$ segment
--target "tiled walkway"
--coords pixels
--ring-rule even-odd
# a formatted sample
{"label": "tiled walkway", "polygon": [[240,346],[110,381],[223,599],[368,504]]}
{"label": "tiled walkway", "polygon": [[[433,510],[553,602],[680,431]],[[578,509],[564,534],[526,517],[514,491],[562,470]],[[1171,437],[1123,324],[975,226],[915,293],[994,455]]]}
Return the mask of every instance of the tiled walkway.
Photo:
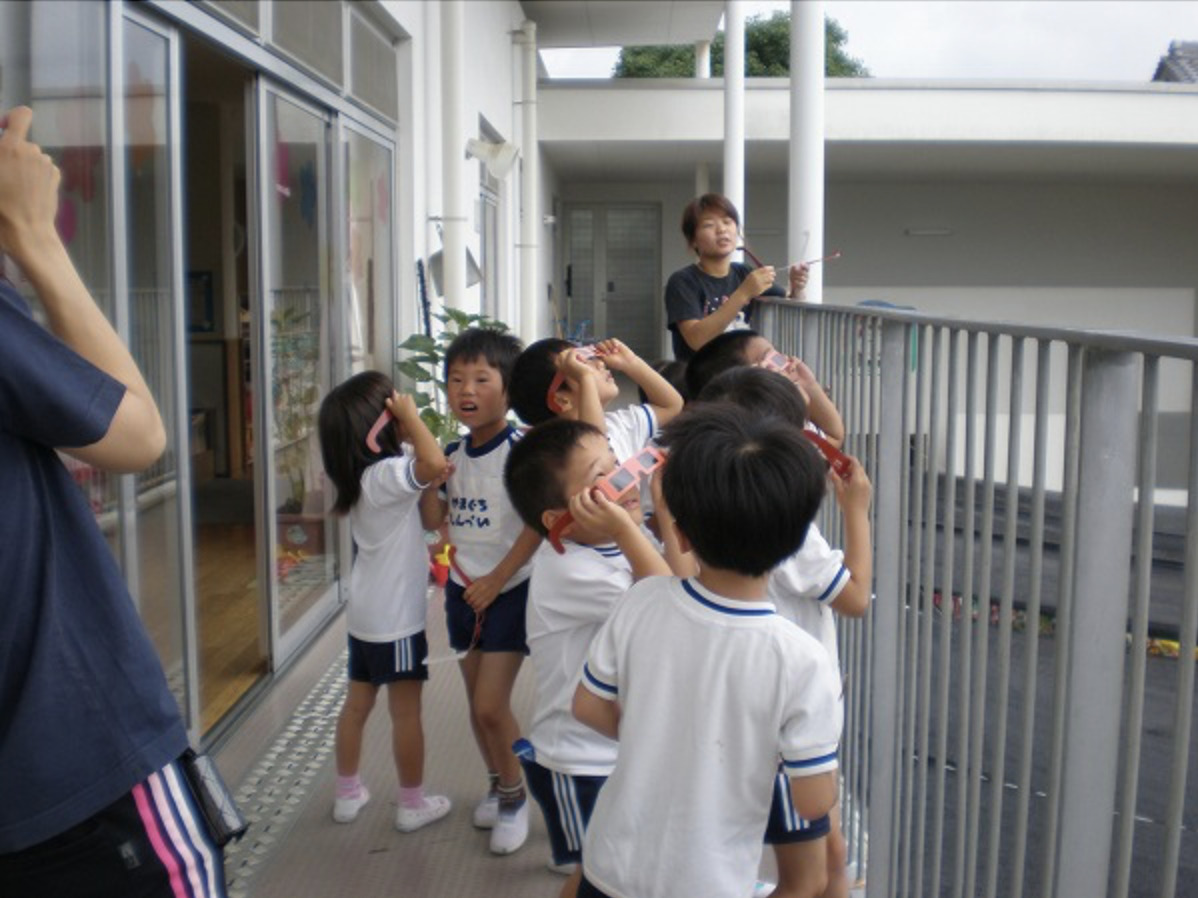
{"label": "tiled walkway", "polygon": [[[435,663],[424,692],[426,788],[449,795],[455,807],[447,819],[410,835],[394,830],[396,778],[390,752],[389,723],[384,699],[379,701],[367,727],[362,773],[373,797],[354,824],[342,825],[332,820],[334,726],[344,693],[344,622],[339,618],[271,689],[215,754],[252,826],[246,837],[227,851],[226,866],[231,898],[391,898],[556,897],[564,879],[546,869],[550,851],[539,809],[532,807],[530,840],[518,854],[501,858],[488,853],[487,834],[471,827],[470,809],[485,787],[485,773],[468,725],[465,697],[456,663]],[[513,704],[518,720],[529,721],[534,690],[531,665],[526,662],[517,681]],[[440,591],[433,593],[429,613],[429,642],[435,657],[447,651]],[[762,875],[769,876],[773,862],[767,851]]]}

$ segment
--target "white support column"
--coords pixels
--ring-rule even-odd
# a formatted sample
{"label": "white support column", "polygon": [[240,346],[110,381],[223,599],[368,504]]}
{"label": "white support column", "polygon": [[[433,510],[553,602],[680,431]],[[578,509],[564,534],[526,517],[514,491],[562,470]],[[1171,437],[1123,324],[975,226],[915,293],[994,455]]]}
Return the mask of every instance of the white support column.
{"label": "white support column", "polygon": [[463,40],[464,0],[444,0],[439,5],[441,15],[442,145],[442,219],[443,234],[442,272],[443,299],[446,306],[462,308],[467,288],[466,259],[466,243],[468,215],[463,183],[466,138],[463,125],[464,92],[463,87]]}
{"label": "white support column", "polygon": [[[824,98],[825,63],[825,14],[823,0],[791,0],[790,87],[790,139],[787,259],[792,262],[824,256],[824,183],[825,169],[824,146],[825,111]],[[822,302],[824,265],[814,265],[811,270],[803,298],[812,302]]]}
{"label": "white support column", "polygon": [[522,86],[520,103],[522,107],[521,164],[520,172],[521,204],[519,256],[520,260],[520,319],[517,331],[526,344],[536,339],[539,334],[539,234],[542,226],[539,193],[539,155],[537,113],[537,59],[535,22],[526,20],[517,39],[522,45]]}
{"label": "white support column", "polygon": [[724,150],[723,193],[740,212],[743,226],[747,217],[745,202],[744,145],[745,132],[744,117],[744,9],[741,0],[728,0],[725,7],[724,90]]}
{"label": "white support column", "polygon": [[711,41],[707,40],[700,40],[695,42],[694,48],[695,58],[695,66],[694,77],[702,79],[707,79],[711,77]]}
{"label": "white support column", "polygon": [[[695,41],[694,49],[695,55],[695,67],[694,78],[699,79],[711,79],[711,41],[707,40]],[[707,161],[701,161],[696,164],[695,175],[695,195],[700,196],[710,192],[710,169]]]}

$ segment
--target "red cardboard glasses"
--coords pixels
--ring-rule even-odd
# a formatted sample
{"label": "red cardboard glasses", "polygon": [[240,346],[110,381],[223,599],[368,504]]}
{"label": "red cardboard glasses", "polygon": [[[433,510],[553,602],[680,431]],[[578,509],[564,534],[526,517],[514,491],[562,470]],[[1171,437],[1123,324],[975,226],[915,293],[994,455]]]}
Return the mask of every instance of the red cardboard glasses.
{"label": "red cardboard glasses", "polygon": [[[591,489],[604,495],[611,503],[619,502],[634,489],[638,487],[641,479],[648,476],[661,467],[665,460],[665,455],[662,451],[652,447],[645,447],[595,484]],[[554,549],[561,555],[565,551],[561,541],[564,532],[573,521],[572,515],[567,510],[554,524],[547,537]]]}
{"label": "red cardboard glasses", "polygon": [[369,431],[365,441],[368,448],[376,453],[381,452],[381,447],[378,441],[378,437],[381,431],[394,419],[390,411],[385,408]]}
{"label": "red cardboard glasses", "polygon": [[817,432],[811,429],[803,429],[803,435],[814,445],[836,474],[844,480],[849,480],[852,470],[852,460]]}
{"label": "red cardboard glasses", "polygon": [[[549,409],[556,414],[560,414],[563,410],[556,397],[556,393],[565,384],[565,374],[558,369],[549,386],[546,397],[546,402]],[[605,353],[596,344],[588,344],[575,347],[575,354],[582,362],[594,358],[602,357]]]}

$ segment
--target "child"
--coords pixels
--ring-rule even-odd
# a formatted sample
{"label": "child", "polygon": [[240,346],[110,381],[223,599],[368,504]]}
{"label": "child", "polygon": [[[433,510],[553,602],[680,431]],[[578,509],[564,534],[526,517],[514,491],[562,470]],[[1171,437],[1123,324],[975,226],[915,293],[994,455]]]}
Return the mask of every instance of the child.
{"label": "child", "polygon": [[788,291],[775,285],[776,270],[770,266],[753,269],[731,259],[740,246],[739,216],[735,207],[725,196],[708,193],[694,199],[684,209],[681,226],[687,245],[697,256],[696,262],[672,274],[665,288],[665,303],[675,358],[685,361],[715,336],[731,328],[749,327],[753,311],[752,301],[761,295],[799,297],[809,277],[806,265],[791,266],[788,272]]}
{"label": "child", "polygon": [[[347,515],[357,552],[350,577],[347,617],[349,636],[348,692],[336,728],[337,781],[333,817],[339,823],[353,822],[370,796],[359,775],[363,731],[381,685],[386,685],[392,728],[392,746],[399,779],[399,805],[394,826],[402,832],[412,832],[447,815],[451,802],[444,796],[423,794],[424,745],[421,718],[421,689],[429,674],[426,664],[427,560],[419,509],[422,490],[445,476],[447,461],[420,417],[412,397],[396,394],[390,380],[376,371],[359,373],[332,390],[322,402],[319,414],[319,435],[325,470],[337,493],[333,513]],[[376,451],[367,445],[368,435],[385,408],[396,424],[379,432]],[[411,442],[414,454],[408,455],[401,447],[401,438]]]}
{"label": "child", "polygon": [[530,561],[541,537],[520,523],[503,486],[503,467],[518,433],[507,419],[512,367],[521,349],[518,339],[493,329],[471,328],[460,333],[446,350],[445,367],[448,404],[454,415],[470,431],[465,438],[446,447],[452,471],[441,491],[428,490],[422,500],[426,528],[435,529],[448,519],[449,540],[455,554],[444,596],[450,646],[464,655],[460,664],[470,709],[472,729],[488,774],[488,792],[475,808],[472,821],[479,829],[490,829],[490,851],[504,856],[522,847],[528,835],[528,810],[520,765],[511,748],[520,731],[511,709],[511,690],[527,650],[524,623]]}
{"label": "child", "polygon": [[[689,360],[686,373],[687,396],[697,397],[711,379],[731,367],[763,365],[776,351],[771,343],[755,331],[745,329],[721,334],[710,341]],[[831,442],[838,447],[843,443],[845,428],[838,410],[808,366],[796,358],[787,356],[787,365],[783,373],[799,387],[807,406],[809,420]]]}
{"label": "child", "polygon": [[[770,575],[769,594],[781,614],[820,641],[839,670],[834,613],[859,618],[868,610],[872,585],[872,549],[869,518],[871,485],[860,463],[854,459],[847,482],[828,469],[843,516],[845,552],[831,549],[813,522],[799,551],[776,567]],[[815,821],[796,820],[789,808],[781,772],[765,842],[774,845],[780,878],[774,897],[817,894],[847,898],[846,847],[839,823],[838,809],[833,808],[827,819]],[[701,401],[731,401],[755,415],[775,415],[801,428],[806,422],[806,409],[800,394],[784,375],[759,368],[732,368],[710,381],[700,396]]]}
{"label": "child", "polygon": [[505,470],[505,483],[513,502],[526,524],[544,536],[567,509],[575,521],[565,532],[562,555],[544,542],[533,560],[527,615],[529,649],[537,680],[536,710],[529,735],[530,757],[522,758],[530,790],[543,811],[552,847],[551,870],[573,873],[561,891],[564,898],[574,895],[580,878],[581,843],[598,791],[615,764],[618,744],[575,721],[570,707],[589,643],[617,601],[637,578],[671,572],[640,527],[639,490],[631,489],[626,500],[616,505],[591,488],[618,466],[603,432],[586,422],[556,419],[536,426],[513,448]]}
{"label": "child", "polygon": [[663,434],[670,453],[663,472],[663,496],[700,564],[700,574],[690,579],[652,577],[634,585],[600,630],[589,651],[572,709],[579,720],[621,743],[617,764],[598,798],[585,839],[580,896],[612,896],[714,898],[749,894],[753,889],[779,756],[791,778],[789,788],[797,812],[812,820],[826,814],[836,801],[836,748],[841,726],[836,708],[840,686],[828,656],[814,639],[778,615],[766,598],[769,570],[799,549],[825,490],[823,464],[797,427],[776,418],[756,416],[729,403],[710,403],[687,410]]}
{"label": "child", "polygon": [[[513,371],[512,407],[526,424],[535,425],[557,416],[585,420],[605,430],[618,461],[622,462],[644,447],[682,408],[682,398],[669,382],[619,340],[609,339],[594,345],[598,354],[584,361],[579,358],[576,345],[562,339],[546,338],[531,344],[520,356]],[[611,412],[603,411],[619,394],[619,389],[611,375],[611,371],[622,372],[644,391],[647,398],[643,404]],[[554,409],[549,402],[549,390],[555,384]]]}

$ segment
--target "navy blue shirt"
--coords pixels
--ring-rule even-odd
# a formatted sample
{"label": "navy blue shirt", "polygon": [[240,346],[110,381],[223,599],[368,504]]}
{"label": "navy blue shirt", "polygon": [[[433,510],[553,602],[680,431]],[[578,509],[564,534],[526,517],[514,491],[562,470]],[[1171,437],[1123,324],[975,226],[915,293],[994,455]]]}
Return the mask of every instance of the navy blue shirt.
{"label": "navy blue shirt", "polygon": [[[677,271],[669,278],[665,290],[665,302],[667,314],[667,325],[672,334],[674,357],[678,360],[687,361],[695,352],[686,342],[677,325],[680,321],[703,319],[718,309],[729,296],[735,292],[754,269],[737,262],[732,262],[729,273],[722,278],[709,275],[695,263]],[[729,329],[750,327],[755,304],[751,301],[738,315]],[[765,290],[762,295],[785,296],[787,292],[778,283]]]}
{"label": "navy blue shirt", "polygon": [[120,571],[87,502],[53,448],[93,444],[106,433],[126,388],[86,361],[33,320],[27,303],[8,282],[0,280],[0,854],[39,843],[93,816],[182,753],[188,742],[177,704],[169,690],[159,660],[130,597]]}

